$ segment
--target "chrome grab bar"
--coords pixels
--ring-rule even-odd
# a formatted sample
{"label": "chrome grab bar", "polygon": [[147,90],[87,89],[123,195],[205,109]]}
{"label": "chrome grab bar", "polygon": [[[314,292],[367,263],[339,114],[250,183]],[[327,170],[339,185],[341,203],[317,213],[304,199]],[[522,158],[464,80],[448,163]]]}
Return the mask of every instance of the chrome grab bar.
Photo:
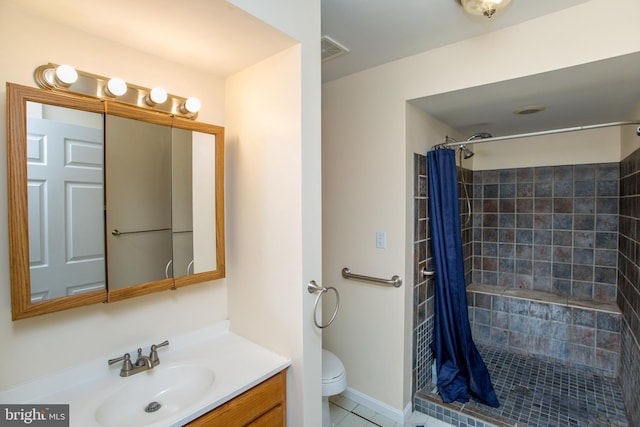
{"label": "chrome grab bar", "polygon": [[[331,325],[335,318],[337,314],[339,308],[340,298],[338,291],[335,287],[330,287],[326,288],[316,284],[315,280],[311,280],[307,285],[307,289],[309,293],[314,293],[319,292],[315,300],[314,307],[313,318],[315,326],[321,329],[323,329]],[[336,296],[336,306],[334,311],[329,321],[325,325],[321,325],[317,320],[317,315],[318,303],[323,295],[330,290],[334,291]]]}
{"label": "chrome grab bar", "polygon": [[351,279],[367,281],[374,282],[374,283],[388,286],[399,287],[402,285],[402,280],[399,275],[395,275],[390,279],[384,279],[367,276],[355,274],[351,273],[350,269],[346,267],[342,269],[342,276],[347,279]]}
{"label": "chrome grab bar", "polygon": [[425,266],[421,271],[421,275],[424,277],[428,279],[430,278],[434,278],[436,274],[436,272],[432,270],[427,270],[427,268]]}
{"label": "chrome grab bar", "polygon": [[161,228],[159,229],[140,230],[138,231],[126,231],[122,232],[117,229],[114,229],[111,233],[112,235],[117,236],[129,234],[144,233],[151,232],[164,231],[168,231],[172,229],[170,228]]}

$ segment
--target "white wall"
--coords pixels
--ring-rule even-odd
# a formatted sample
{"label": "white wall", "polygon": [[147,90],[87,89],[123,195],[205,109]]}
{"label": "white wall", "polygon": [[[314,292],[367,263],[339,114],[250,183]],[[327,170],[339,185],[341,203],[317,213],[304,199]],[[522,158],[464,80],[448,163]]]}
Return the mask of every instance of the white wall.
{"label": "white wall", "polygon": [[7,2],[0,2],[0,48],[5,59],[0,70],[0,143],[0,225],[0,321],[0,363],[6,367],[0,374],[0,388],[112,353],[115,349],[139,347],[163,341],[166,337],[208,325],[227,318],[226,287],[224,280],[111,304],[100,304],[39,317],[12,322],[11,317],[7,224],[6,123],[6,92],[4,80],[35,87],[32,77],[35,67],[48,62],[73,64],[79,69],[104,75],[118,75],[130,82],[146,86],[161,84],[171,93],[184,94],[198,94],[204,105],[199,117],[201,121],[217,124],[224,124],[224,82],[222,78],[201,73],[153,57],[23,13]]}
{"label": "white wall", "polygon": [[[407,100],[557,69],[640,51],[640,29],[635,20],[640,13],[640,3],[636,0],[617,0],[613,8],[611,0],[593,0],[581,5],[479,37],[420,54],[323,84],[323,269],[325,280],[338,285],[344,294],[340,323],[325,332],[325,344],[343,359],[351,387],[401,411],[410,400],[411,377],[402,366],[412,350],[404,326],[412,324],[412,305],[407,303],[411,296],[404,296],[413,280],[411,233],[413,200],[407,197],[413,151],[425,152],[434,143],[425,137],[422,147],[408,136],[405,106]],[[384,277],[399,273],[406,282],[402,289],[381,289],[340,279],[339,272],[343,266],[350,266],[354,272]],[[378,230],[387,231],[388,247],[385,251],[375,250],[373,236]],[[470,72],[468,66],[441,66],[453,61],[466,64],[484,64]],[[576,160],[571,152],[561,163],[572,163]],[[374,360],[377,369],[370,373],[373,363],[367,360]],[[518,155],[526,157],[531,153],[523,151]]]}
{"label": "white wall", "polygon": [[228,242],[229,256],[228,277],[230,317],[233,329],[279,352],[287,354],[293,361],[287,380],[287,425],[311,427],[321,426],[321,333],[312,325],[313,296],[307,292],[306,285],[311,279],[322,283],[320,161],[320,0],[273,0],[257,2],[252,0],[230,0],[235,4],[300,42],[299,46],[289,49],[230,78],[227,85],[228,96],[230,147],[230,172],[237,180],[228,188],[234,195],[229,201],[229,237]]}
{"label": "white wall", "polygon": [[611,127],[591,130],[493,142],[481,143],[468,146],[474,153],[472,169],[477,170],[489,170],[493,169],[581,164],[615,162],[619,162],[621,153],[620,142],[621,133],[624,128],[618,127]]}
{"label": "white wall", "polygon": [[[303,286],[303,244],[301,174],[300,45],[285,51],[229,78],[227,82],[228,101],[227,170],[235,178],[228,186],[228,210],[236,213],[228,227],[228,248],[229,312],[233,330],[279,353],[292,357],[293,364],[290,370],[287,402],[290,412],[304,407],[304,380],[314,374],[306,372],[302,336],[306,322],[311,323],[302,310]],[[316,351],[320,354],[320,334],[311,329],[306,332],[316,336]],[[294,426],[302,422],[301,412],[288,422]]]}

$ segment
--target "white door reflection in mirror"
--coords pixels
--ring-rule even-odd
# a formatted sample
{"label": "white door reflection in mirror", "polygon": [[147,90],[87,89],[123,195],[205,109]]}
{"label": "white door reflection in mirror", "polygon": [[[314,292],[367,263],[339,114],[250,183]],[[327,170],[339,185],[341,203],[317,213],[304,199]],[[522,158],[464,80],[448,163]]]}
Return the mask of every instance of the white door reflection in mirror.
{"label": "white door reflection in mirror", "polygon": [[193,154],[193,193],[198,196],[193,198],[194,262],[193,273],[197,273],[215,270],[219,267],[216,263],[217,256],[216,249],[217,245],[216,234],[216,227],[220,224],[216,224],[216,195],[211,183],[216,183],[216,135],[199,132],[192,132]]}
{"label": "white door reflection in mirror", "polygon": [[102,115],[66,108],[27,102],[27,153],[30,273],[32,302],[47,300],[105,288],[105,262],[103,208],[103,160],[104,144]]}
{"label": "white door reflection in mirror", "polygon": [[216,222],[211,219],[215,217],[215,194],[210,184],[215,181],[216,135],[182,129],[174,127],[172,139],[172,211],[173,245],[173,271],[174,277],[215,270],[216,266]]}

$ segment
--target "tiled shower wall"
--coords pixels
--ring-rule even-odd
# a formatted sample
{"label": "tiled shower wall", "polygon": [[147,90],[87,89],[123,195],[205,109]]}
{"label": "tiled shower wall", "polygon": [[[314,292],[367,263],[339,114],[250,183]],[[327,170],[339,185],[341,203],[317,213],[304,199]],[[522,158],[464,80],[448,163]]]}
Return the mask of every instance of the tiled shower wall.
{"label": "tiled shower wall", "polygon": [[616,298],[618,226],[618,191],[619,163],[526,168],[479,171],[474,172],[474,223],[473,236],[474,253],[472,281],[478,284],[538,290],[576,297],[614,302]]}
{"label": "tiled shower wall", "polygon": [[431,256],[430,239],[428,227],[427,175],[426,156],[414,153],[414,281],[413,296],[414,304],[413,327],[413,338],[412,395],[428,386],[431,381],[431,374],[432,354],[430,348],[432,340],[434,309],[434,294],[433,279],[426,279],[421,272],[424,267],[432,268],[433,264]]}
{"label": "tiled shower wall", "polygon": [[[583,165],[473,172],[463,169],[476,216],[471,227],[466,227],[463,237],[466,272],[471,272],[466,282],[555,292],[575,297],[594,298],[618,303],[624,319],[621,330],[620,379],[631,425],[640,425],[640,337],[640,149],[618,164]],[[433,329],[433,283],[422,278],[421,271],[424,266],[432,267],[427,221],[427,179],[426,156],[414,154],[415,245],[414,298],[414,342],[413,391],[423,389],[430,383],[432,355],[429,347]],[[466,205],[461,196],[461,219],[465,221]]]}
{"label": "tiled shower wall", "polygon": [[617,301],[623,315],[621,349],[621,364],[620,379],[626,406],[631,425],[640,425],[640,368],[640,309],[640,150],[637,150],[620,163],[620,216],[619,239],[618,286]]}

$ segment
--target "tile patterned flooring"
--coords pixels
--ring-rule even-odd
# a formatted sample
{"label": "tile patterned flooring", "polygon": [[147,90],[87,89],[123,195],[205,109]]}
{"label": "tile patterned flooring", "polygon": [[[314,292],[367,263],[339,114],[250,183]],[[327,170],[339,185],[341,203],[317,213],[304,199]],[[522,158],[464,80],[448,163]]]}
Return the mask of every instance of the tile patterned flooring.
{"label": "tile patterned flooring", "polygon": [[330,397],[330,409],[332,424],[333,427],[429,427],[449,427],[450,425],[417,412],[412,413],[404,424],[398,423],[376,412],[341,395]]}
{"label": "tile patterned flooring", "polygon": [[[568,367],[482,346],[477,346],[490,372],[493,384],[501,404],[500,408],[491,408],[473,401],[463,404],[455,403],[448,405],[453,411],[476,416],[498,425],[537,427],[577,426],[624,427],[629,425],[626,417],[621,388],[616,379],[605,377],[586,371]],[[431,394],[427,400],[441,402],[440,398]]]}

